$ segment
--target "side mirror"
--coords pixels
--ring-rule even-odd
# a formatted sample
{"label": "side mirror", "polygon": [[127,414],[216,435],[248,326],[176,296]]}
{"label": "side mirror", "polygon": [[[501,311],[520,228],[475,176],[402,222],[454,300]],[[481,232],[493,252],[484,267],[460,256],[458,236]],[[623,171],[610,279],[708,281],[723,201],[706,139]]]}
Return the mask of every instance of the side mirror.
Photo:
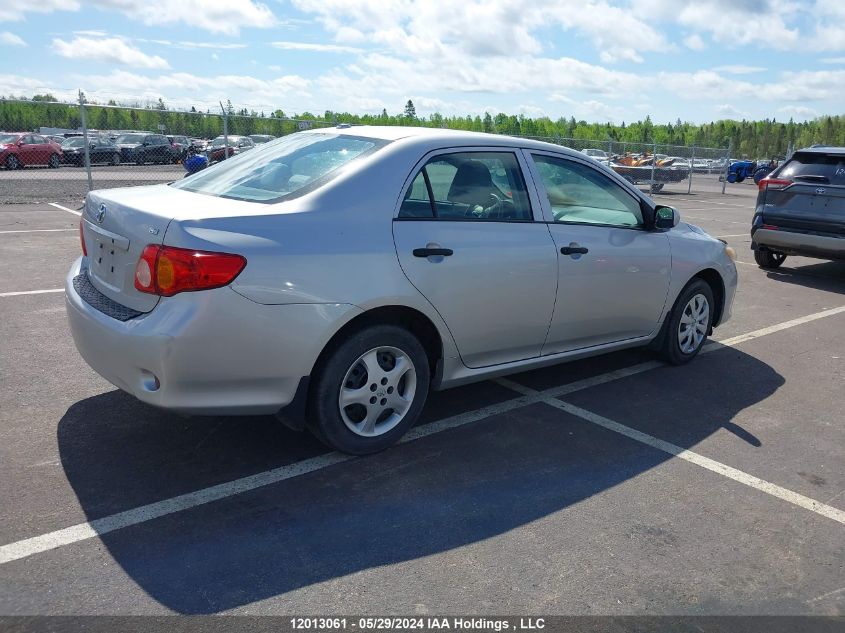
{"label": "side mirror", "polygon": [[654,227],[660,229],[669,229],[677,226],[680,221],[680,213],[675,209],[668,206],[658,205],[655,209],[655,220]]}

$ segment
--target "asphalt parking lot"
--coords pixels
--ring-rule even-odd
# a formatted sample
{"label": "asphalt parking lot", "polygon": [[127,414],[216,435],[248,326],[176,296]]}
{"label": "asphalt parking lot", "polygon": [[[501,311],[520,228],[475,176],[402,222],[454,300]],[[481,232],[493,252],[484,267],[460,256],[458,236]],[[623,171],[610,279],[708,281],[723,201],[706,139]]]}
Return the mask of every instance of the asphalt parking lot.
{"label": "asphalt parking lot", "polygon": [[763,272],[753,262],[748,233],[756,187],[732,184],[724,196],[716,186],[691,196],[667,191],[656,198],[679,209],[683,218],[726,240],[738,250],[740,283],[732,320],[715,331],[715,340],[698,359],[684,367],[665,367],[644,351],[628,351],[433,394],[418,426],[405,442],[379,455],[354,459],[328,452],[312,436],[291,432],[271,418],[183,418],[145,406],[98,377],[77,355],[66,325],[61,288],[65,272],[79,252],[77,198],[55,189],[50,199],[0,206],[0,592],[0,614],[416,614],[845,614],[845,264],[791,257],[778,272]]}

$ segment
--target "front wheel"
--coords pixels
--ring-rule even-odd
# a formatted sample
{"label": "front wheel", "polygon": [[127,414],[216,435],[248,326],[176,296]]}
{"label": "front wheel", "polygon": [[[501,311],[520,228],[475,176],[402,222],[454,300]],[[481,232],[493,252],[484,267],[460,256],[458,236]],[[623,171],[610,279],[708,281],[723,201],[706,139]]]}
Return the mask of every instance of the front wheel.
{"label": "front wheel", "polygon": [[119,166],[121,161],[119,153],[114,153],[111,158],[110,165],[113,166]]}
{"label": "front wheel", "polygon": [[668,362],[675,365],[680,365],[688,362],[694,358],[702,348],[711,329],[715,305],[712,289],[706,282],[700,279],[695,279],[685,287],[677,299],[666,324],[660,351],[661,356]]}
{"label": "front wheel", "polygon": [[10,170],[15,170],[21,168],[22,164],[18,158],[13,153],[7,157],[6,162],[6,168]]}
{"label": "front wheel", "polygon": [[759,267],[766,269],[774,269],[778,268],[782,265],[786,258],[785,254],[757,248],[754,252],[754,258]]}
{"label": "front wheel", "polygon": [[345,453],[360,455],[381,451],[398,441],[416,421],[426,401],[430,379],[429,363],[425,350],[414,335],[401,327],[377,324],[358,331],[334,349],[317,372],[309,397],[308,416],[309,426],[318,438],[331,447]]}

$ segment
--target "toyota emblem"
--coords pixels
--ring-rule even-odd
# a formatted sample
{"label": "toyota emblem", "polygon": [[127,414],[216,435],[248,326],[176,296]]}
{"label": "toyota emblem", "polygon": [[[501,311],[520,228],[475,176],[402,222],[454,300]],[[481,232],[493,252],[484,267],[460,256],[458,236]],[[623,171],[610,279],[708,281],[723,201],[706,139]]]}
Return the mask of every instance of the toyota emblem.
{"label": "toyota emblem", "polygon": [[100,203],[96,216],[96,218],[98,223],[102,224],[105,218],[107,209],[105,203]]}
{"label": "toyota emblem", "polygon": [[815,193],[820,195],[826,193],[826,189],[824,188],[816,188]]}

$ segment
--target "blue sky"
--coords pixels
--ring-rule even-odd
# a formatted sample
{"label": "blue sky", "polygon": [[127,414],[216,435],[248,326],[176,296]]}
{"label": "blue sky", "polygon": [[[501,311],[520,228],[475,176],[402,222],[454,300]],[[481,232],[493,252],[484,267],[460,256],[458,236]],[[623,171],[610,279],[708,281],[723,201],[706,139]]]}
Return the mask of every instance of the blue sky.
{"label": "blue sky", "polygon": [[502,112],[616,122],[638,120],[649,114],[657,123],[680,119],[699,123],[724,118],[806,119],[825,114],[845,114],[845,0],[533,0],[521,3],[513,0],[266,0],[1,0],[0,5],[0,95],[28,95],[46,91],[67,100],[81,87],[92,100],[145,104],[161,97],[170,107],[208,107],[229,98],[236,108],[321,113],[325,110],[399,113],[409,97],[420,114],[477,114]]}

